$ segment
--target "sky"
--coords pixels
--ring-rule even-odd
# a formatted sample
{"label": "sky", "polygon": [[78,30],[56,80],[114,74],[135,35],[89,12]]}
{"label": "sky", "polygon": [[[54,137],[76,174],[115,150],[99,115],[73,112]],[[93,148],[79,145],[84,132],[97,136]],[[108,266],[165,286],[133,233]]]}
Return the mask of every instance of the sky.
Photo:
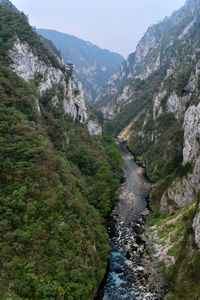
{"label": "sky", "polygon": [[173,11],[178,9],[185,4],[185,0],[55,0],[11,0],[12,3],[21,11],[28,15],[30,24],[39,28],[51,29],[70,34],[97,45],[102,48],[119,53],[125,57],[129,54],[135,51],[136,45],[147,29],[149,25],[157,23],[165,17],[170,15]]}

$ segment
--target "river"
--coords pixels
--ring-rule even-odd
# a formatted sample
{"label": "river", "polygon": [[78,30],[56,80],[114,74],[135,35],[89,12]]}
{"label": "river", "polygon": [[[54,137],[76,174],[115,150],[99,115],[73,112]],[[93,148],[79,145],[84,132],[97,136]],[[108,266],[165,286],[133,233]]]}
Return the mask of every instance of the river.
{"label": "river", "polygon": [[121,149],[123,168],[124,182],[119,191],[119,200],[111,214],[109,229],[111,250],[110,255],[109,268],[107,276],[107,280],[104,286],[103,297],[100,299],[107,300],[120,300],[143,299],[163,299],[159,295],[160,286],[154,285],[154,280],[159,280],[159,275],[156,270],[155,261],[153,261],[145,237],[145,233],[149,211],[147,208],[147,198],[151,189],[151,185],[145,176],[145,169],[137,165],[132,154],[122,145]]}

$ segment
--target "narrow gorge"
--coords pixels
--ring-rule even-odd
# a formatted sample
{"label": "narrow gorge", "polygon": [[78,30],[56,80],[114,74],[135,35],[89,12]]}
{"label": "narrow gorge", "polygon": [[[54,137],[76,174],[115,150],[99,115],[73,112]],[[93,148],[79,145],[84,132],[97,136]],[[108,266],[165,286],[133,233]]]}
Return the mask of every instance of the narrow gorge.
{"label": "narrow gorge", "polygon": [[39,30],[30,26],[27,15],[21,12],[8,0],[0,0],[0,300],[90,300],[99,286],[99,294],[94,300],[200,300],[200,33],[200,0],[187,0],[184,5],[170,16],[149,27],[132,53],[124,60],[122,56],[100,48],[86,41],[52,30]]}
{"label": "narrow gorge", "polygon": [[199,34],[200,22],[200,0],[187,0],[184,6],[156,24],[150,26],[139,42],[134,53],[130,54],[127,59],[110,79],[96,99],[95,108],[101,112],[105,121],[105,129],[114,136],[119,136],[123,141],[127,141],[128,147],[140,163],[145,166],[148,177],[153,184],[149,199],[149,205],[152,211],[149,220],[146,232],[147,242],[150,246],[150,251],[163,275],[164,283],[166,287],[166,295],[160,299],[174,300],[179,299],[199,299],[200,295],[198,274],[200,269],[199,232],[200,169],[199,165],[200,145],[200,119],[199,112],[200,90],[200,60],[199,52],[200,38]]}
{"label": "narrow gorge", "polygon": [[162,280],[162,275],[158,267],[156,259],[152,255],[149,243],[146,234],[150,212],[148,208],[147,201],[151,187],[151,183],[147,179],[145,175],[145,169],[137,165],[132,154],[122,145],[120,146],[122,157],[123,166],[122,168],[124,181],[119,191],[119,200],[112,212],[110,216],[109,225],[109,231],[111,248],[108,274],[104,289],[104,295],[102,299],[106,300],[139,299],[137,300],[148,299],[163,299],[164,293],[164,280]]}

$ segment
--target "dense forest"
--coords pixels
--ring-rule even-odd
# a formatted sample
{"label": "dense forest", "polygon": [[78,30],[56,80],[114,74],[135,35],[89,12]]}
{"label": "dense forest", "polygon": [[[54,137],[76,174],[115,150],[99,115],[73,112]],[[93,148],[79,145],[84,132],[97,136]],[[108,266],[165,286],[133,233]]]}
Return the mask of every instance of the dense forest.
{"label": "dense forest", "polygon": [[[165,284],[166,300],[191,299],[199,299],[200,273],[200,106],[200,40],[199,35],[200,21],[200,0],[187,0],[183,7],[156,25],[151,25],[138,44],[135,52],[130,55],[108,82],[96,99],[95,113],[85,102],[81,85],[76,86],[72,67],[70,71],[63,62],[60,51],[46,38],[42,38],[29,24],[26,16],[18,11],[8,0],[2,0],[0,4],[0,232],[0,300],[84,300],[92,298],[94,291],[106,272],[110,249],[107,230],[108,217],[118,198],[118,190],[122,179],[120,150],[114,139],[117,135],[134,155],[135,159],[146,168],[146,173],[152,184],[145,220],[140,227],[144,226],[145,233],[137,232],[136,244],[119,232],[125,243],[125,249],[130,242],[132,255],[137,244],[142,247],[146,245],[149,254],[162,274]],[[105,79],[102,63],[100,83],[102,89]],[[140,279],[149,277],[146,272],[142,278],[140,266],[136,265]],[[96,97],[96,86],[89,83]],[[125,256],[128,260],[131,254],[125,250]],[[99,123],[104,123],[102,135]],[[118,268],[115,275],[121,276]],[[114,251],[115,260],[119,258]],[[145,256],[143,251],[141,257]]]}
{"label": "dense forest", "polygon": [[[27,83],[11,70],[9,66],[11,62],[9,51],[17,38],[29,44],[33,53],[48,65],[61,68],[65,72],[64,68],[31,27],[23,15],[0,4],[0,130],[0,208],[1,212],[0,223],[0,270],[1,275],[0,286],[0,299],[88,299],[88,295],[95,287],[104,274],[106,269],[109,249],[108,238],[106,231],[106,218],[116,200],[116,191],[120,183],[120,153],[112,138],[105,136],[90,136],[86,127],[73,119],[63,111],[61,104],[54,108],[50,100],[52,91],[46,91],[43,95],[39,94],[37,89],[39,77]],[[41,111],[36,108],[36,99],[39,99]]]}

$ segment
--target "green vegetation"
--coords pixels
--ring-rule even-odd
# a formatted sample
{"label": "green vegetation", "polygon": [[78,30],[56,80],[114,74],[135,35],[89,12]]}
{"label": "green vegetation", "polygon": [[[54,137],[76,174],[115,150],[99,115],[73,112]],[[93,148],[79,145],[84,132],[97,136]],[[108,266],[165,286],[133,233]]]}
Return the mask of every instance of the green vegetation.
{"label": "green vegetation", "polygon": [[22,42],[28,43],[30,47],[33,52],[40,60],[45,62],[46,64],[61,68],[59,62],[53,53],[45,46],[43,42],[38,36],[28,23],[26,17],[4,6],[0,2],[0,46],[1,44],[0,51],[0,64],[8,65],[11,61],[8,55],[8,52],[18,37]]}
{"label": "green vegetation", "polygon": [[[5,300],[33,299],[86,300],[106,271],[109,247],[106,229],[106,218],[116,199],[116,191],[120,183],[120,153],[118,147],[110,137],[91,137],[86,128],[77,122],[73,122],[63,111],[61,96],[58,92],[59,105],[54,109],[50,101],[56,90],[54,88],[40,97],[37,92],[38,77],[29,84],[25,82],[8,68],[9,59],[8,52],[17,37],[29,44],[34,53],[47,63],[60,67],[57,60],[27,23],[24,17],[0,5],[0,40],[4,42],[0,49],[0,106],[0,254],[0,269],[1,273],[0,288],[0,299]],[[36,109],[36,101],[38,97],[41,105],[41,114]]]}
{"label": "green vegetation", "polygon": [[[86,90],[86,96],[86,100],[92,104],[98,95],[99,89],[105,85],[112,74],[117,71],[118,68],[123,61],[123,57],[120,55],[101,48],[86,41],[80,39],[74,36],[63,33],[53,30],[41,29],[37,29],[37,32],[42,36],[53,42],[57,49],[59,49],[66,64],[72,61],[75,66],[74,72],[77,78],[83,85],[84,90]],[[88,95],[91,99],[87,99]],[[84,71],[87,70],[88,74]]]}
{"label": "green vegetation", "polygon": [[[164,250],[166,246],[170,246],[164,259],[164,260],[159,261],[159,265],[163,271],[169,292],[165,299],[176,299],[174,300],[183,299],[198,299],[199,291],[199,285],[200,281],[199,276],[199,265],[200,257],[199,250],[194,239],[194,232],[192,226],[193,220],[198,208],[200,196],[200,193],[196,199],[185,207],[176,211],[175,215],[169,216],[160,212],[155,212],[153,213],[149,222],[150,227],[149,234],[153,234],[156,230],[159,238],[156,242],[159,242],[161,246]],[[166,263],[172,257],[176,258],[176,263],[167,268]]]}
{"label": "green vegetation", "polygon": [[41,37],[45,44],[49,49],[50,50],[61,59],[62,57],[60,52],[51,41],[46,38],[41,36]]}
{"label": "green vegetation", "polygon": [[[97,107],[104,106],[107,100],[117,112],[118,106],[117,100],[124,104],[120,112],[111,123],[106,124],[108,132],[117,135],[123,129],[131,123],[134,125],[130,128],[131,136],[128,142],[128,146],[135,155],[137,159],[142,161],[146,168],[148,176],[154,184],[150,199],[150,205],[153,212],[150,221],[151,228],[149,234],[152,239],[151,243],[152,251],[163,249],[160,265],[166,276],[166,282],[169,288],[169,293],[165,299],[199,299],[199,281],[200,254],[194,239],[194,233],[192,227],[193,220],[196,212],[196,201],[183,209],[179,209],[173,200],[166,196],[166,202],[173,217],[160,212],[160,201],[164,193],[173,182],[193,173],[194,165],[190,163],[183,164],[184,114],[189,106],[199,104],[200,79],[197,71],[199,60],[200,39],[199,34],[200,23],[199,14],[199,1],[190,1],[190,3],[170,18],[171,26],[167,26],[165,34],[158,31],[157,25],[150,28],[147,37],[147,43],[151,33],[151,38],[156,38],[160,40],[147,55],[138,66],[135,60],[135,54],[131,55],[128,66],[129,70],[125,70],[123,75],[127,81],[115,86],[118,95],[107,95]],[[144,78],[145,73],[157,68],[157,72],[153,72],[143,81],[136,77]],[[125,86],[129,98],[123,100],[121,92]],[[126,79],[132,70],[136,71],[131,80]],[[179,100],[173,104],[173,97],[175,93]],[[194,194],[199,190],[194,187]],[[160,26],[164,25],[166,21],[162,21]],[[175,264],[168,269],[169,264]]]}
{"label": "green vegetation", "polygon": [[173,173],[179,167],[182,162],[183,135],[183,131],[180,124],[176,121],[173,115],[168,113],[162,116],[155,122],[148,122],[148,126],[144,128],[144,132],[148,135],[148,132],[159,132],[159,140],[150,144],[146,144],[140,137],[133,135],[131,139],[129,144],[134,153],[141,156],[142,160],[146,162],[147,173],[151,180],[156,181],[163,180],[167,176]]}
{"label": "green vegetation", "polygon": [[177,252],[177,256],[176,263],[172,266],[166,271],[166,281],[169,287],[170,292],[166,299],[187,299],[185,300],[194,299],[198,299],[199,295],[200,273],[200,255],[199,250],[195,242],[194,238],[194,234],[192,226],[192,222],[195,214],[195,210],[192,210],[187,219],[184,220],[185,226],[183,238],[181,243],[179,247],[179,251]]}
{"label": "green vegetation", "polygon": [[[166,74],[165,70],[161,68],[160,70],[155,72],[151,75],[145,80],[133,79],[127,82],[126,85],[131,85],[131,92],[132,96],[131,101],[128,105],[124,106],[120,112],[113,121],[106,124],[106,127],[109,133],[116,135],[130,123],[136,116],[142,112],[144,108],[146,109],[152,105],[152,99],[155,92],[159,90],[160,84]],[[140,118],[145,116],[142,114],[138,121],[142,119]],[[111,101],[115,101],[114,97]],[[109,99],[105,99],[105,101],[109,101]]]}
{"label": "green vegetation", "polygon": [[90,137],[85,129],[68,121],[67,125],[70,144],[59,150],[57,145],[49,137],[45,128],[50,126],[55,133],[55,129],[45,121],[45,127],[41,125],[34,107],[34,95],[31,88],[6,68],[0,67],[0,92],[1,96],[0,117],[1,122],[0,131],[0,158],[1,181],[0,194],[1,212],[0,229],[2,233],[0,242],[1,268],[0,299],[6,299],[6,295],[17,295],[22,299],[28,298],[39,299],[87,299],[89,291],[91,291],[104,274],[109,250],[104,221],[101,216],[107,216],[115,200],[115,192],[120,180],[120,172],[118,166],[120,162],[120,156],[118,148],[110,138],[97,139]]}
{"label": "green vegetation", "polygon": [[[178,37],[191,19],[191,15],[187,13],[177,26],[169,30],[158,25],[159,30],[155,35],[156,39],[163,35],[163,31],[168,31],[162,38],[159,45],[147,58],[152,66],[158,56],[160,60],[160,68],[144,80],[134,78],[125,83],[130,86],[130,103],[124,106],[112,123],[108,121],[103,137],[90,137],[85,126],[73,121],[63,110],[63,86],[55,86],[38,96],[37,88],[41,80],[40,73],[28,85],[8,68],[11,61],[8,54],[17,39],[29,45],[34,55],[47,65],[62,69],[66,82],[71,75],[66,72],[52,52],[59,53],[49,41],[45,39],[46,47],[42,40],[28,24],[24,15],[0,5],[0,175],[0,269],[1,273],[0,288],[0,299],[5,300],[40,299],[47,300],[86,300],[105,272],[108,256],[109,246],[106,231],[106,218],[116,200],[116,192],[120,184],[120,153],[112,138],[105,133],[116,135],[134,119],[129,147],[145,164],[148,176],[156,184],[151,195],[151,205],[153,213],[149,223],[151,227],[151,235],[156,230],[159,246],[164,247],[168,243],[166,258],[172,261],[176,258],[176,263],[168,269],[165,261],[158,262],[164,273],[169,291],[166,299],[198,299],[200,279],[200,255],[194,239],[194,233],[191,225],[196,212],[196,201],[171,216],[158,212],[161,196],[175,178],[185,176],[193,171],[193,166],[190,162],[182,166],[183,133],[181,117],[177,120],[172,113],[167,112],[167,99],[173,91],[180,97],[188,95],[187,86],[190,76],[199,57],[197,53],[190,52],[190,48],[196,40],[196,46],[200,47],[199,30],[200,21],[191,29],[190,36],[186,35],[184,43]],[[153,109],[152,100],[162,85],[167,92],[161,103],[163,113],[158,119],[153,118]],[[106,82],[103,69],[95,80],[101,85]],[[173,74],[166,78],[167,70],[175,57]],[[198,103],[199,99],[192,91],[190,103]],[[41,113],[36,110],[36,100],[40,102]],[[51,100],[57,95],[58,103],[54,106]],[[117,96],[112,96],[109,100],[115,102]],[[152,240],[152,252],[157,250]],[[125,82],[119,84],[120,93]],[[167,202],[172,206],[172,200],[168,197]],[[76,52],[72,51],[75,58],[80,55]],[[86,59],[94,59],[86,53]],[[89,86],[94,97],[95,91]],[[102,120],[102,115],[97,113],[99,119]]]}
{"label": "green vegetation", "polygon": [[178,249],[178,244],[175,245],[168,250],[167,255],[172,256],[176,256]]}
{"label": "green vegetation", "polygon": [[154,182],[156,182],[156,185],[151,194],[151,205],[155,210],[159,209],[160,201],[161,197],[166,189],[168,188],[173,179],[179,176],[181,177],[192,171],[192,166],[189,164],[182,166],[183,133],[180,123],[176,120],[172,114],[168,113],[163,115],[155,122],[153,122],[152,115],[149,115],[149,119],[147,123],[143,128],[144,133],[148,139],[152,136],[153,132],[159,133],[159,137],[155,141],[151,141],[147,143],[146,139],[144,139],[140,136],[137,135],[136,129],[140,120],[139,120],[133,125],[133,129],[136,133],[132,135],[129,142],[129,146],[132,151],[145,163],[148,177]]}

